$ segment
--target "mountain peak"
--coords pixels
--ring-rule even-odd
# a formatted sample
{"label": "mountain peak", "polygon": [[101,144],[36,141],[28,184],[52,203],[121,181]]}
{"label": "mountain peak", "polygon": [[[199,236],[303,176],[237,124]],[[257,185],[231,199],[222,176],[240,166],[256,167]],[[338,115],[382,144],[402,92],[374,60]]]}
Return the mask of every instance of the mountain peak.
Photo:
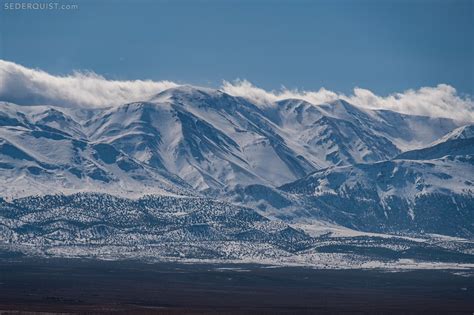
{"label": "mountain peak", "polygon": [[189,85],[181,85],[174,87],[170,88],[157,94],[150,99],[151,102],[163,101],[171,98],[176,99],[185,99],[198,100],[202,98],[217,96],[224,94],[222,91],[210,88],[200,87]]}

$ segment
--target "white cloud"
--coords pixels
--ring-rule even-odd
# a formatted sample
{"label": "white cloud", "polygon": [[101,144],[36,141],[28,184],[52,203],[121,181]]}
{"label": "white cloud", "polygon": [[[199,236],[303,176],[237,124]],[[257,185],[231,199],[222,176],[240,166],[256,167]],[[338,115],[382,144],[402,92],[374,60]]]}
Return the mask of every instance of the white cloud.
{"label": "white cloud", "polygon": [[417,90],[408,90],[402,93],[396,93],[385,97],[377,96],[368,90],[359,88],[354,89],[354,95],[347,97],[347,101],[360,106],[365,106],[371,108],[382,108],[405,113],[431,116],[448,117],[466,120],[474,121],[474,101],[468,97],[463,98],[458,95],[456,89],[451,86],[444,84],[440,84],[435,87],[423,87]]}
{"label": "white cloud", "polygon": [[116,105],[134,101],[145,100],[158,93],[171,87],[178,85],[168,81],[155,82],[151,81],[120,81],[108,80],[101,76],[91,72],[78,72],[65,76],[55,76],[40,70],[30,69],[14,63],[0,60],[0,100],[26,105],[53,105],[67,107],[102,107]]}
{"label": "white cloud", "polygon": [[[12,62],[0,60],[0,101],[7,101],[19,104],[32,105],[42,104],[70,107],[101,107],[119,105],[124,103],[149,99],[153,96],[169,88],[179,85],[169,81],[120,81],[110,80],[91,72],[78,72],[65,76],[55,76],[40,70],[27,68]],[[386,96],[379,96],[367,89],[355,88],[352,95],[347,95],[327,90],[322,88],[316,91],[303,91],[283,89],[279,91],[268,91],[254,86],[246,80],[241,80],[231,83],[225,81],[220,89],[229,94],[246,98],[262,106],[274,106],[276,101],[291,98],[301,99],[316,105],[329,102],[337,99],[343,99],[355,105],[365,108],[386,109],[404,113],[460,119],[466,121],[474,121],[474,101],[468,97],[461,97],[453,87],[445,84],[440,84],[435,87],[424,87],[417,90],[411,90]]]}
{"label": "white cloud", "polygon": [[230,95],[243,97],[248,99],[255,103],[265,106],[274,106],[274,102],[281,100],[293,98],[302,99],[315,105],[334,100],[338,98],[338,94],[335,93],[322,88],[318,91],[314,92],[301,92],[284,89],[280,91],[268,91],[254,86],[246,80],[238,80],[232,83],[224,81],[221,89]]}
{"label": "white cloud", "polygon": [[352,95],[347,95],[340,93],[336,93],[322,88],[317,91],[303,91],[283,89],[279,91],[266,91],[254,86],[249,82],[245,80],[239,80],[232,83],[224,82],[222,88],[225,92],[235,96],[245,97],[256,103],[268,106],[277,101],[291,98],[304,100],[315,105],[330,102],[338,99],[342,99],[354,105],[365,108],[376,109],[385,109],[410,114],[452,118],[470,122],[474,121],[474,101],[469,97],[462,97],[458,95],[456,89],[451,86],[444,84],[440,84],[435,87],[423,87],[417,90],[408,90],[404,92],[392,94],[388,96],[378,96],[369,90],[355,87]]}

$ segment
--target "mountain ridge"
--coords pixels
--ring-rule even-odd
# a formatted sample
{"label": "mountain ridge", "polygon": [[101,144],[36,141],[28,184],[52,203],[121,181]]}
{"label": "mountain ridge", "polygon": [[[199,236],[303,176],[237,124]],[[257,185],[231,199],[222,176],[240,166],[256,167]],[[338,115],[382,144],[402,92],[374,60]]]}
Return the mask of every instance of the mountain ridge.
{"label": "mountain ridge", "polygon": [[[453,178],[461,179],[471,172],[472,139],[450,139],[471,133],[460,122],[448,119],[409,115],[383,110],[362,109],[342,100],[316,105],[301,100],[291,99],[275,102],[275,106],[263,107],[242,98],[232,96],[222,91],[185,86],[164,90],[146,101],[129,103],[103,109],[75,109],[44,106],[21,106],[0,102],[0,159],[0,177],[6,179],[1,191],[2,196],[10,198],[40,194],[88,192],[98,192],[132,197],[149,194],[180,196],[208,196],[255,207],[263,214],[291,220],[305,207],[311,212],[322,207],[312,202],[308,204],[300,203],[288,188],[315,174],[342,176],[348,170],[361,170],[368,182],[379,180],[363,172],[383,166],[395,172],[396,166],[425,180],[438,176],[445,177],[445,185]],[[344,215],[335,222],[355,228],[371,228],[343,220]],[[263,193],[276,198],[260,203],[254,201]],[[458,195],[457,187],[467,187],[466,182],[445,190]],[[413,214],[410,207],[405,207],[405,216],[408,220]],[[402,203],[411,203],[418,192],[414,193]],[[467,157],[450,157],[437,151],[460,155]],[[426,155],[427,150],[436,150],[436,154]],[[433,165],[434,171],[425,171],[429,165]],[[405,150],[416,144],[417,150]],[[456,148],[463,151],[454,151],[453,143],[457,143]],[[441,188],[433,191],[444,194]],[[434,142],[436,149],[429,149]],[[383,204],[379,210],[385,213]]]}
{"label": "mountain ridge", "polygon": [[399,266],[402,259],[449,262],[451,266],[472,261],[474,230],[474,183],[470,177],[474,172],[473,138],[470,128],[455,120],[402,114],[390,111],[360,108],[342,100],[316,105],[301,100],[289,99],[262,106],[247,99],[232,96],[222,91],[187,86],[168,89],[146,100],[98,109],[26,106],[0,102],[0,247],[45,256],[159,259],[268,262],[273,263],[352,267]]}
{"label": "mountain ridge", "polygon": [[[359,109],[343,101],[337,101],[332,104],[315,105],[302,101],[289,100],[278,102],[276,109],[264,109],[240,97],[234,97],[221,91],[188,86],[168,89],[151,98],[151,101],[130,103],[105,109],[72,109],[43,106],[19,106],[2,103],[2,136],[9,142],[19,138],[25,141],[22,128],[31,129],[30,133],[52,132],[55,137],[66,136],[74,140],[86,141],[91,146],[97,145],[104,147],[111,145],[128,159],[137,162],[143,168],[153,169],[167,180],[176,177],[199,191],[215,192],[240,184],[261,184],[275,187],[302,177],[312,171],[334,165],[345,165],[389,159],[401,153],[391,131],[385,134],[379,130],[387,127],[387,121],[376,111]],[[429,142],[445,129],[449,131],[458,123],[447,119],[445,128],[431,128],[432,136],[423,140]],[[406,121],[406,116],[391,111],[390,115]],[[28,139],[29,147],[35,148],[34,139]],[[423,117],[423,124],[428,125],[431,118]],[[85,168],[80,165],[70,165],[71,168]],[[42,146],[37,140],[36,147]],[[340,108],[334,111],[334,106]]]}

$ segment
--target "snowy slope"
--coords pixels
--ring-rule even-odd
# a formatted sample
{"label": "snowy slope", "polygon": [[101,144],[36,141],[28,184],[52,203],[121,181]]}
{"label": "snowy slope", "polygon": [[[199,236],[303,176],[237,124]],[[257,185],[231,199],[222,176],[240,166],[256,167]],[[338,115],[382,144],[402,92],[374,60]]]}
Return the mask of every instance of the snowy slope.
{"label": "snowy slope", "polygon": [[413,159],[422,160],[435,159],[447,156],[457,156],[461,155],[470,156],[474,156],[474,125],[467,125],[456,129],[426,147],[419,149],[405,152],[399,155],[396,159]]}
{"label": "snowy slope", "polygon": [[80,123],[58,109],[38,107],[20,107],[9,104],[1,104],[0,151],[0,174],[2,181],[0,188],[2,195],[9,197],[66,192],[72,193],[82,191],[113,191],[117,194],[150,193],[181,193],[192,194],[187,184],[173,174],[168,173],[162,169],[143,164],[139,161],[110,145],[106,143],[99,143],[88,139],[83,127]]}
{"label": "snowy slope", "polygon": [[282,186],[276,189],[258,185],[240,187],[228,192],[227,200],[257,209],[266,216],[278,218],[294,224],[305,224],[309,227],[314,222],[322,220],[360,231],[386,233],[431,233],[474,238],[474,182],[472,178],[474,171],[474,158],[460,156],[434,160],[398,160],[338,167],[334,167],[318,171],[299,180]]}
{"label": "snowy slope", "polygon": [[[473,238],[474,234],[474,182],[472,178],[474,171],[474,156],[451,156],[446,158],[431,160],[398,160],[332,168],[316,172],[298,181],[282,186],[281,190],[290,195],[291,200],[298,200],[297,206],[293,205],[293,214],[284,213],[286,217],[291,216],[295,222],[307,218],[322,218],[355,229],[374,232],[395,232],[434,233]],[[286,212],[284,208],[280,212]]]}
{"label": "snowy slope", "polygon": [[[327,264],[328,259],[347,259],[332,253],[346,248],[391,246],[390,259],[411,257],[394,249],[422,246],[412,239],[391,239],[387,244],[381,236],[369,233],[415,234],[424,238],[432,233],[474,239],[474,203],[474,160],[472,128],[450,119],[408,115],[384,110],[363,109],[340,100],[326,104],[311,104],[301,100],[288,99],[263,106],[218,90],[181,86],[166,90],[146,100],[103,109],[79,108],[75,109],[47,106],[23,106],[0,102],[0,151],[1,243],[26,246],[37,245],[59,253],[81,251],[86,255],[117,246],[131,252],[149,250],[152,256],[244,259],[287,259],[292,262],[309,261]],[[312,237],[285,224],[290,223],[312,231],[322,223],[331,225],[331,231],[352,231],[352,236],[336,236],[337,240],[321,235]],[[99,247],[92,249],[81,247],[92,242]],[[116,257],[122,250],[113,249],[111,256]],[[349,264],[362,261],[351,256]],[[463,254],[470,250],[459,245]]]}
{"label": "snowy slope", "polygon": [[[218,194],[239,185],[251,185],[256,184],[274,187],[296,180],[314,171],[328,167],[386,160],[398,155],[403,148],[417,145],[421,147],[457,127],[457,122],[447,119],[410,116],[392,112],[361,109],[342,101],[326,104],[316,105],[297,100],[281,101],[269,107],[262,107],[242,98],[232,96],[217,90],[180,86],[157,94],[149,100],[105,109],[71,109],[43,106],[20,106],[0,102],[0,135],[3,147],[0,174],[8,184],[1,187],[3,195],[25,195],[50,192],[99,191],[124,194],[135,194],[169,192],[173,193],[190,188],[196,191]],[[6,152],[11,148],[20,155]]]}
{"label": "snowy slope", "polygon": [[[474,237],[474,159],[473,138],[467,133],[461,137],[442,137],[443,141],[437,141],[425,148],[406,152],[391,160],[372,163],[357,163],[349,166],[331,167],[317,171],[294,182],[286,184],[278,188],[272,188],[259,185],[240,186],[227,193],[227,199],[235,203],[251,206],[268,216],[279,218],[309,228],[320,219],[347,227],[368,232],[397,233],[433,233],[472,238]],[[452,134],[456,135],[463,134],[455,130]]]}
{"label": "snowy slope", "polygon": [[[403,114],[386,110],[372,110],[360,108],[342,100],[338,100],[331,103],[314,105],[304,101],[292,99],[278,102],[275,113],[271,116],[276,117],[285,129],[295,131],[299,134],[306,133],[320,141],[319,137],[328,138],[326,134],[315,136],[314,128],[319,128],[321,123],[331,122],[332,124],[330,132],[334,135],[351,135],[342,138],[343,145],[351,145],[359,151],[352,150],[351,154],[360,157],[355,162],[372,162],[385,158],[393,157],[394,151],[404,151],[425,146],[461,125],[463,123],[447,119]],[[364,159],[364,153],[379,154],[374,156],[369,155]],[[394,144],[387,143],[387,139]],[[395,150],[392,145],[397,146]],[[382,146],[386,146],[384,151]]]}
{"label": "snowy slope", "polygon": [[449,140],[466,139],[474,138],[474,124],[469,124],[471,125],[465,125],[455,129],[445,135],[436,141],[433,142],[432,145],[435,145]]}

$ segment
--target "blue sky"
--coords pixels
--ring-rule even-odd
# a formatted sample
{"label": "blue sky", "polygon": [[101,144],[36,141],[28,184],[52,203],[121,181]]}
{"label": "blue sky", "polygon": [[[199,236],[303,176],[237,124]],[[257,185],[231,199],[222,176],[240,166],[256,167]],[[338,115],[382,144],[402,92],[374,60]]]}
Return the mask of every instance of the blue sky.
{"label": "blue sky", "polygon": [[12,61],[31,68],[39,68],[54,74],[67,74],[75,70],[91,70],[112,79],[141,79],[164,80],[208,86],[219,86],[223,80],[246,79],[265,89],[294,88],[314,90],[323,87],[348,94],[355,86],[366,88],[383,95],[408,89],[445,83],[454,86],[461,93],[474,94],[474,1],[258,1],[107,1],[103,0],[60,2],[79,4],[78,10],[35,11],[31,10],[4,10],[3,1],[0,11],[0,59]]}

